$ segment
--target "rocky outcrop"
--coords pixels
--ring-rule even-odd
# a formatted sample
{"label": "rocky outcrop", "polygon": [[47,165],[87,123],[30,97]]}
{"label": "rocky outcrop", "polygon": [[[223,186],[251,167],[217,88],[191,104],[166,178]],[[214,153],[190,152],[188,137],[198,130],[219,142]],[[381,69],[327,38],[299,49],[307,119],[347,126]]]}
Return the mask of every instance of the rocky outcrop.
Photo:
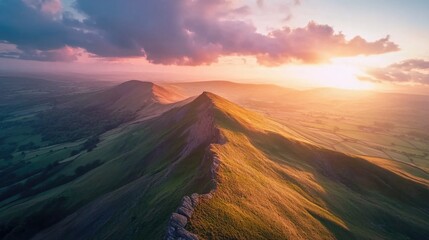
{"label": "rocky outcrop", "polygon": [[181,154],[182,156],[186,156],[197,147],[208,142],[210,143],[207,148],[206,153],[205,160],[211,161],[210,178],[213,188],[208,194],[199,194],[195,193],[189,196],[183,197],[180,205],[171,216],[169,221],[165,238],[167,240],[197,240],[198,236],[190,232],[185,229],[192,216],[193,213],[199,202],[204,199],[211,199],[217,187],[217,175],[220,164],[220,160],[216,153],[212,149],[212,144],[222,144],[226,143],[226,138],[221,133],[220,129],[216,127],[214,112],[215,105],[213,101],[216,97],[209,93],[203,93],[192,103],[196,105],[198,115],[196,123],[191,126],[187,131],[188,135],[187,144]]}
{"label": "rocky outcrop", "polygon": [[177,209],[171,216],[168,225],[165,240],[199,240],[198,236],[184,229],[191,218],[193,213],[199,202],[203,199],[211,199],[216,189],[217,183],[216,177],[220,163],[219,157],[214,153],[210,151],[210,156],[212,160],[211,173],[211,180],[214,184],[214,188],[209,193],[205,194],[199,194],[195,193],[190,196],[183,197],[181,204]]}
{"label": "rocky outcrop", "polygon": [[195,208],[200,200],[201,196],[195,193],[190,196],[185,196],[182,200],[182,202],[178,209],[171,215],[167,231],[166,240],[198,240],[198,236],[186,230],[185,228],[193,213]]}

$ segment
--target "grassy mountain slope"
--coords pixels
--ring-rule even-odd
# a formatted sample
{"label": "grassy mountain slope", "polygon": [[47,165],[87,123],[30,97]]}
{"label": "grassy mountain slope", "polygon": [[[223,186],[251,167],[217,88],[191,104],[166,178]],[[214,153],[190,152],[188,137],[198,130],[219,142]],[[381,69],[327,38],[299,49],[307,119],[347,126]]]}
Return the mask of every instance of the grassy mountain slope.
{"label": "grassy mountain slope", "polygon": [[260,112],[284,125],[295,135],[326,148],[351,154],[392,160],[403,165],[412,165],[428,172],[429,166],[429,136],[427,119],[429,118],[429,95],[423,95],[347,90],[324,88],[299,91],[272,85],[244,84],[221,81],[210,81],[212,82],[186,83],[176,83],[168,85],[185,94],[195,94],[205,91],[209,91],[220,95],[250,110]]}
{"label": "grassy mountain slope", "polygon": [[112,87],[111,88],[93,93],[83,95],[79,100],[70,102],[73,105],[77,105],[89,107],[102,107],[110,110],[118,113],[118,111],[135,113],[138,115],[148,116],[154,114],[160,113],[171,108],[177,102],[186,98],[172,90],[168,90],[151,82],[146,82],[135,80],[131,80]]}
{"label": "grassy mountain slope", "polygon": [[[203,93],[193,101],[181,107],[172,109],[155,118],[104,134],[101,143],[93,150],[63,162],[53,168],[58,173],[33,187],[38,188],[57,181],[59,176],[74,176],[72,180],[27,197],[19,195],[0,203],[0,236],[6,239],[26,238],[47,239],[163,239],[171,215],[180,204],[182,198],[193,193],[207,193],[216,188],[212,199],[203,199],[196,209],[186,228],[202,238],[211,239],[422,239],[428,235],[428,207],[429,191],[427,182],[417,180],[403,175],[380,163],[328,150],[308,143],[298,138],[280,125],[211,93]],[[220,166],[217,172],[216,185],[212,181],[212,152],[220,158]],[[82,172],[82,166],[89,170]]]}
{"label": "grassy mountain slope", "polygon": [[[0,205],[1,236],[5,239],[28,238],[38,233],[36,239],[86,239],[91,238],[126,239],[159,239],[164,235],[169,218],[183,196],[197,192],[206,193],[212,188],[210,180],[210,159],[206,157],[206,151],[209,144],[216,139],[216,132],[212,125],[213,119],[208,102],[203,99],[197,99],[188,105],[174,109],[157,118],[147,121],[143,124],[136,124],[122,130],[114,131],[104,135],[101,143],[93,150],[60,163],[56,168],[57,173],[34,187],[36,189],[57,182],[65,176],[74,177],[71,181],[49,188],[42,192],[26,197],[21,195],[5,201]],[[98,164],[83,175],[76,176],[79,168],[93,163],[98,160]]]}
{"label": "grassy mountain slope", "polygon": [[218,174],[219,184],[213,198],[198,206],[192,218],[189,229],[202,237],[210,239],[423,239],[428,233],[429,188],[427,183],[414,181],[367,160],[313,146],[288,137],[269,122],[258,116],[224,100],[214,97],[216,113],[216,124],[227,140],[227,144],[215,146],[214,151],[219,157],[221,162]]}

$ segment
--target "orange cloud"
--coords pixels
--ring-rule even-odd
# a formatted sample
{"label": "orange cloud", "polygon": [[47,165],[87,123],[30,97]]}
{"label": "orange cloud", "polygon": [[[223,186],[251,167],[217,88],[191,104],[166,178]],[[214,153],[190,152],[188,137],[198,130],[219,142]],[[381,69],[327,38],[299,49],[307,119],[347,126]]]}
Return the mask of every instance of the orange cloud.
{"label": "orange cloud", "polygon": [[332,27],[325,25],[321,25],[311,21],[306,27],[294,29],[286,28],[274,31],[269,34],[271,45],[276,46],[273,50],[260,54],[256,54],[259,62],[264,65],[278,65],[293,61],[298,61],[306,63],[316,63],[325,62],[334,57],[345,57],[361,55],[367,55],[380,54],[399,50],[398,45],[390,41],[389,37],[383,38],[374,42],[368,42],[359,35],[348,41],[342,33],[335,33]]}

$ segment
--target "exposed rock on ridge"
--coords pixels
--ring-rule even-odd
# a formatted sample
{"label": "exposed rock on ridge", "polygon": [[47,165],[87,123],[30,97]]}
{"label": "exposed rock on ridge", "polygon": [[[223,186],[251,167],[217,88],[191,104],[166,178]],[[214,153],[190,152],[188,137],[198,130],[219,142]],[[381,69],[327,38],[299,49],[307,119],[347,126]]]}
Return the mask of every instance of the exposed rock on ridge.
{"label": "exposed rock on ridge", "polygon": [[177,209],[171,216],[168,224],[167,233],[165,239],[168,240],[199,240],[198,236],[186,230],[185,228],[188,222],[191,218],[194,211],[201,199],[211,199],[216,189],[217,183],[216,177],[217,173],[220,163],[218,156],[214,153],[210,151],[209,154],[213,161],[211,169],[212,178],[211,180],[214,184],[214,188],[210,192],[206,194],[199,194],[195,193],[190,196],[183,197],[181,204]]}

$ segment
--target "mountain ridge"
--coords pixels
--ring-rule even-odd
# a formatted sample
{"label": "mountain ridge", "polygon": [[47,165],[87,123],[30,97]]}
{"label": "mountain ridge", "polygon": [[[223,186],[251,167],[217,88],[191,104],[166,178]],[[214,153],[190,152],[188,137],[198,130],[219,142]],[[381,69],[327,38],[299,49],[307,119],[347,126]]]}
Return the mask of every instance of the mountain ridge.
{"label": "mountain ridge", "polygon": [[[240,140],[250,141],[251,145],[259,150],[265,148],[271,148],[276,145],[281,148],[286,147],[298,162],[287,163],[292,167],[305,168],[329,182],[339,184],[338,188],[342,189],[352,196],[356,193],[362,194],[369,199],[373,198],[372,192],[376,192],[385,198],[406,205],[421,208],[426,206],[425,199],[429,197],[428,186],[403,177],[380,166],[361,158],[325,149],[312,144],[300,141],[295,138],[289,138],[288,134],[278,130],[276,125],[270,127],[270,122],[260,116],[255,116],[246,110],[212,93],[204,92],[190,104],[207,105],[215,111],[215,118],[214,123],[225,139],[224,144],[213,146],[213,154],[219,162],[220,170],[225,165],[229,165],[228,160],[234,159],[234,153],[228,154],[218,149],[225,148],[230,144],[235,145],[239,143],[236,139],[236,133],[231,135],[230,130],[247,135],[247,139]],[[348,225],[350,220],[342,217],[345,213],[332,206],[328,207],[311,207],[312,204],[321,204],[320,200],[310,200],[314,202],[309,206],[301,206],[312,213],[301,220],[294,219],[298,222],[302,221],[307,230],[301,229],[296,232],[314,232],[313,238],[318,239],[342,238],[346,237],[350,239],[361,238],[355,230],[351,230]],[[219,211],[232,217],[232,213],[224,212],[220,209],[208,215],[200,209],[206,209],[219,197],[216,189],[208,197],[197,200],[198,204],[193,204],[192,215],[185,221],[181,221],[181,227],[187,230],[178,231],[183,234],[178,236],[187,239],[195,239],[196,235],[206,238],[217,236],[213,239],[232,238],[243,238],[242,232],[231,235],[226,235],[223,228],[229,224],[218,218],[222,231],[216,231],[210,235],[206,232],[201,232],[202,229],[213,229],[214,225],[198,225],[208,220],[200,217],[208,218]],[[322,190],[320,184],[313,180],[303,183],[301,178],[289,178],[307,188],[314,188],[316,192]],[[238,184],[233,184],[225,198],[229,200],[223,204],[234,202],[229,198],[235,198],[229,194],[236,194]],[[425,232],[422,228],[416,228],[417,233],[409,232],[402,233],[415,238]],[[220,190],[224,189],[225,177],[219,172]],[[306,237],[289,233],[282,233],[298,239],[306,239]],[[295,195],[304,193],[290,189],[290,194]],[[235,168],[247,168],[246,164],[240,163]],[[399,221],[392,216],[388,216],[389,221]],[[305,223],[310,218],[316,219],[311,224]],[[257,233],[253,232],[245,238],[255,237]],[[258,139],[266,139],[270,140],[261,143]],[[364,202],[357,205],[370,207]],[[257,123],[260,117],[265,124]],[[264,160],[260,163],[264,165],[270,164]],[[273,157],[267,154],[263,159]],[[263,170],[259,167],[255,167],[256,171]],[[187,205],[187,199],[181,201]],[[270,176],[268,172],[262,176]],[[265,234],[273,234],[267,230]],[[229,172],[236,170],[229,168]],[[175,219],[173,214],[171,222]],[[284,163],[274,168],[281,167]],[[274,174],[274,179],[278,178]]]}
{"label": "mountain ridge", "polygon": [[[255,153],[249,158],[248,166],[253,166],[251,159],[259,155],[261,159],[260,165],[270,168],[271,163],[266,162],[267,158],[271,159],[280,152],[291,156],[285,158],[286,163],[276,164],[273,169],[284,168],[287,162],[288,168],[307,169],[308,173],[314,174],[331,183],[321,189],[320,183],[314,180],[309,180],[302,182],[305,177],[299,178],[289,176],[290,181],[297,181],[304,192],[295,192],[291,189],[286,191],[293,195],[304,193],[306,188],[320,191],[333,183],[352,197],[356,193],[363,194],[367,200],[374,198],[372,191],[377,193],[390,201],[395,201],[405,206],[411,206],[410,211],[415,207],[425,209],[425,199],[429,198],[428,186],[402,177],[380,166],[361,158],[321,148],[315,145],[299,141],[295,138],[288,138],[287,134],[281,131],[275,125],[271,126],[270,122],[263,118],[263,124],[257,123],[259,119],[248,112],[237,106],[232,105],[229,101],[223,100],[215,95],[203,94],[203,98],[210,98],[217,110],[222,112],[217,114],[216,123],[221,130],[222,135],[226,138],[227,145],[217,145],[214,150],[220,160],[220,174],[222,175],[222,167],[230,165],[230,160],[243,158],[241,157],[234,157],[239,149],[229,150],[230,155],[218,149],[227,149],[229,145],[239,145],[243,142],[242,148]],[[310,224],[306,223],[311,217],[307,216],[301,220],[297,219],[293,222],[302,222],[308,229],[297,230],[296,232],[314,232],[314,239],[323,238],[360,238],[364,236],[357,235],[357,229],[350,230],[349,224],[362,227],[368,225],[362,223],[355,225],[354,220],[342,217],[346,213],[331,205],[333,200],[325,199],[330,207],[326,207],[322,212],[316,208],[311,211],[313,215],[318,212],[312,219],[319,218],[326,220],[317,220]],[[213,199],[203,201],[203,207],[197,207],[195,219],[191,219],[190,223],[192,232],[205,238],[216,236],[215,239],[228,238],[243,238],[243,233],[238,233],[226,236],[224,227],[230,225],[222,220],[217,218],[217,224],[223,229],[209,235],[201,229],[211,229],[215,227],[209,224],[199,228],[198,222],[206,222],[217,211],[232,217],[235,211],[225,212],[222,207],[208,215],[201,210],[213,207],[220,194],[216,191]],[[401,233],[413,238],[424,236],[424,228],[413,228],[409,224],[409,228],[416,232],[409,231]],[[231,203],[231,195],[236,193],[240,184],[232,184],[225,198],[224,204]],[[266,181],[279,181],[278,177],[267,172],[259,177],[268,179]],[[238,160],[236,168],[228,168],[228,171],[235,172],[239,169],[248,167]],[[366,200],[362,202],[355,202],[359,207],[372,208]],[[220,176],[220,190],[224,189],[226,182],[224,176]],[[385,218],[395,222],[400,220],[386,212]],[[306,239],[301,235],[289,235],[292,233],[282,233],[300,239]],[[357,220],[366,214],[356,213]],[[258,165],[253,169],[258,172],[262,170]],[[393,230],[392,225],[388,225],[389,232]],[[256,175],[252,174],[240,175],[242,177]],[[374,208],[379,211],[386,206]],[[275,235],[267,229],[266,234]],[[246,238],[256,235],[255,231]],[[240,229],[248,231],[249,226]],[[302,205],[304,209],[313,207]],[[277,145],[277,149],[273,152],[272,148]],[[245,139],[239,136],[244,133]],[[263,152],[258,152],[262,149],[268,149]],[[291,162],[290,157],[297,159]],[[251,187],[247,191],[255,191]],[[266,188],[259,190],[267,192]],[[280,154],[277,158],[284,158]],[[200,219],[203,215],[207,219]],[[229,229],[231,234],[235,230]],[[283,148],[290,150],[284,152]],[[312,200],[320,203],[320,200]],[[345,200],[336,200],[341,202]],[[248,154],[244,152],[240,154]]]}
{"label": "mountain ridge", "polygon": [[134,114],[137,119],[142,119],[155,116],[177,106],[183,105],[187,102],[186,98],[178,93],[155,84],[155,83],[136,80],[130,80],[106,89],[95,92],[83,94],[77,100],[73,100],[65,104],[66,107],[91,108],[102,108],[113,113],[127,113]]}
{"label": "mountain ridge", "polygon": [[[26,221],[27,211],[37,216],[37,209],[55,206],[61,214],[57,223],[44,224],[33,239],[92,239],[96,238],[111,239],[159,239],[164,238],[177,239],[181,237],[213,239],[361,239],[375,236],[382,239],[407,237],[413,239],[420,239],[428,234],[426,220],[428,215],[425,202],[429,195],[428,186],[408,179],[364,159],[330,150],[305,142],[289,133],[285,128],[257,113],[252,112],[212,93],[204,92],[190,102],[171,109],[157,116],[104,136],[96,148],[63,165],[65,171],[57,174],[64,174],[99,159],[101,164],[73,181],[46,191],[29,199],[18,199],[16,203],[1,210],[0,220],[25,229],[33,229],[39,225]],[[5,239],[12,239],[21,236],[18,228],[14,227]],[[406,230],[400,229],[400,225],[406,226]]]}

